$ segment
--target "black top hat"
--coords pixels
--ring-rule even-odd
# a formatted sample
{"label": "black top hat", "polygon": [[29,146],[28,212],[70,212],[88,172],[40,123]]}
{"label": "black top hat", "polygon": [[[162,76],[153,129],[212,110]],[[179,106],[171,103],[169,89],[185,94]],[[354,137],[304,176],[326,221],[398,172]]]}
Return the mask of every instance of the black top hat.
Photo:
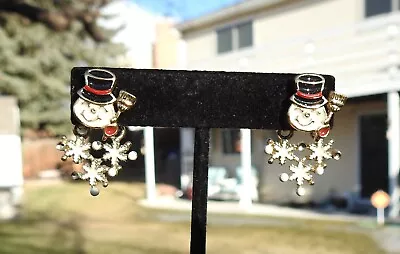
{"label": "black top hat", "polygon": [[289,99],[298,105],[302,107],[309,108],[317,108],[321,107],[327,103],[327,99],[323,96],[322,92],[324,87],[325,80],[323,76],[315,74],[301,74],[296,77],[295,80],[297,87],[297,92]]}
{"label": "black top hat", "polygon": [[84,75],[85,79],[85,86],[78,91],[78,95],[85,100],[98,104],[108,104],[113,103],[116,99],[112,92],[115,82],[116,78],[114,74],[106,70],[98,69],[93,69],[86,71]]}

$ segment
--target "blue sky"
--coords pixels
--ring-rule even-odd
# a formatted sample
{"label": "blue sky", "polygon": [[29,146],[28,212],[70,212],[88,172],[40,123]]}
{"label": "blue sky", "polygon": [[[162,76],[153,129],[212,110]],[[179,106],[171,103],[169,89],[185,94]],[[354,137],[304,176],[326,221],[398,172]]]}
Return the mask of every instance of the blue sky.
{"label": "blue sky", "polygon": [[131,0],[144,8],[156,13],[178,17],[184,20],[192,19],[207,13],[212,12],[221,8],[232,5],[236,3],[241,2],[241,0]]}

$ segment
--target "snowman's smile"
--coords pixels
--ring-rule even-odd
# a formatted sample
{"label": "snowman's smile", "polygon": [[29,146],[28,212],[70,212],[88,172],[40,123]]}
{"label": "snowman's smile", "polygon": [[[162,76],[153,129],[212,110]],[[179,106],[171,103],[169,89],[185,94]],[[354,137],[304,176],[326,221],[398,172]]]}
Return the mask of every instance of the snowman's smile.
{"label": "snowman's smile", "polygon": [[101,119],[98,114],[94,114],[89,111],[89,114],[88,112],[87,114],[88,110],[83,110],[81,114],[83,118],[87,121],[95,121],[100,119],[101,121]]}
{"label": "snowman's smile", "polygon": [[307,120],[309,121],[304,121],[304,120],[303,116],[301,119],[302,119],[301,121],[299,115],[298,118],[297,116],[295,120],[300,124],[298,125],[300,125],[304,127],[308,126],[312,124],[314,124],[314,120],[312,119]]}

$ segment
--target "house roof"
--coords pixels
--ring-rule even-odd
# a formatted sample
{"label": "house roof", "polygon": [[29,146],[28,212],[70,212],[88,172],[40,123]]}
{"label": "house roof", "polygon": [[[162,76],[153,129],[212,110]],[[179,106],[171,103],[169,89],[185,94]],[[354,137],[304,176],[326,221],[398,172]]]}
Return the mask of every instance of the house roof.
{"label": "house roof", "polygon": [[295,1],[293,0],[245,0],[239,3],[219,10],[192,20],[186,21],[181,23],[176,26],[177,29],[183,33],[189,32],[213,25],[220,22],[231,19],[236,19],[239,17],[255,13],[280,4],[286,2]]}

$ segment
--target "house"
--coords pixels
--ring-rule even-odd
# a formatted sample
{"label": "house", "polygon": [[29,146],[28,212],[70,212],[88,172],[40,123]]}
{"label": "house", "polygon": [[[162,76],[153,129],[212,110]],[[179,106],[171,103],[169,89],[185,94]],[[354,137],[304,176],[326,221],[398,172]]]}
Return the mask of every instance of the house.
{"label": "house", "polygon": [[[315,180],[315,185],[308,189],[311,199],[318,202],[323,200],[333,192],[352,196],[354,201],[368,203],[372,193],[381,188],[390,193],[392,201],[390,216],[399,215],[399,184],[398,179],[400,163],[399,159],[400,123],[399,93],[400,86],[399,63],[400,59],[399,50],[400,42],[399,27],[400,23],[399,0],[247,0],[240,3],[180,24],[176,26],[185,42],[185,68],[191,70],[269,72],[284,73],[321,73],[335,76],[337,91],[346,94],[350,98],[344,108],[335,115],[335,124],[330,135],[335,141],[335,148],[341,150],[343,156],[340,160],[329,163],[326,172]],[[252,130],[252,163],[258,172],[260,201],[274,203],[288,202],[297,198],[294,193],[295,184],[281,183],[278,178],[281,173],[287,171],[287,167],[267,163],[268,156],[263,153],[266,138],[276,138],[275,130]],[[213,130],[210,157],[211,166],[222,166],[228,169],[229,174],[235,175],[235,170],[240,164],[240,157],[233,141],[238,139],[238,130]],[[189,172],[191,167],[191,154],[193,134],[191,130],[182,130],[181,139],[188,140],[182,148],[182,172]],[[292,140],[296,142],[301,140],[310,141],[309,136],[296,132]]]}

